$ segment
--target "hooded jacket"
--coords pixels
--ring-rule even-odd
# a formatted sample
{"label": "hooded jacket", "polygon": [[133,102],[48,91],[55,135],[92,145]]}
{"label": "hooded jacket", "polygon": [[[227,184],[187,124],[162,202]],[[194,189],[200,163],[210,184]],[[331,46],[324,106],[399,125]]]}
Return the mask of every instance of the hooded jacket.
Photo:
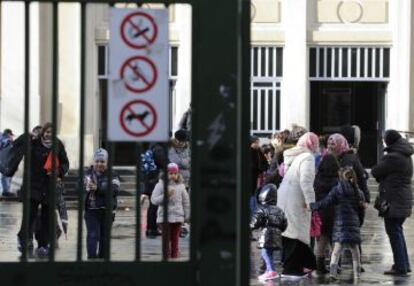
{"label": "hooded jacket", "polygon": [[267,204],[265,205],[259,204],[258,209],[252,217],[250,224],[250,229],[255,229],[262,228],[261,236],[258,241],[259,245],[259,248],[272,249],[280,249],[282,245],[281,239],[282,241],[281,233],[286,230],[287,226],[287,220],[283,212],[280,208],[275,205]]}
{"label": "hooded jacket", "polygon": [[413,173],[413,165],[411,156],[414,152],[413,147],[404,138],[400,138],[394,143],[384,149],[387,154],[383,156],[378,165],[377,165],[372,168],[372,174],[379,183],[379,187],[380,193],[390,205],[390,209],[384,216],[388,218],[405,218],[410,216],[412,211],[412,201],[413,197],[411,189],[411,181]]}
{"label": "hooded jacket", "polygon": [[362,218],[361,217],[362,204],[364,201],[364,195],[358,188],[354,188],[351,184],[345,181],[340,181],[323,200],[311,204],[311,208],[315,210],[327,208],[334,206],[335,212],[332,239],[333,242],[348,243],[361,243],[360,227]]}

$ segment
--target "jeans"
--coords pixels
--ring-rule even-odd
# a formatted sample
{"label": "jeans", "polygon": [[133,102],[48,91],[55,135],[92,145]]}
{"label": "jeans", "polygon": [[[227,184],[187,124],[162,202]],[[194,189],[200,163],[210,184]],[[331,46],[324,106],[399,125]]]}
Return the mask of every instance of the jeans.
{"label": "jeans", "polygon": [[272,271],[276,271],[275,270],[273,263],[273,250],[264,248],[262,248],[261,251],[261,255],[264,261],[265,261],[266,267],[266,272]]}
{"label": "jeans", "polygon": [[406,218],[384,218],[385,228],[387,234],[390,242],[393,254],[395,270],[402,273],[406,273],[410,267],[409,256],[408,258],[407,248],[403,231],[403,224]]}
{"label": "jeans", "polygon": [[10,188],[12,177],[7,177],[3,175],[0,176],[2,176],[1,179],[2,190],[3,194],[6,193],[10,192]]}
{"label": "jeans", "polygon": [[[85,210],[85,219],[87,231],[87,251],[88,259],[99,258],[104,258],[104,251],[106,242],[105,233],[106,235],[106,230],[105,209],[101,209],[95,210]],[[113,226],[111,224],[109,227]]]}

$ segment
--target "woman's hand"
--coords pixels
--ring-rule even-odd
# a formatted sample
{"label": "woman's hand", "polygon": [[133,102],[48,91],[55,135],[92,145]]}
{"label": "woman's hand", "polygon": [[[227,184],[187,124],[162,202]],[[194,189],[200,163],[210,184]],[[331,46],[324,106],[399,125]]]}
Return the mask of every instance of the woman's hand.
{"label": "woman's hand", "polygon": [[95,191],[97,190],[97,186],[96,184],[92,182],[88,182],[86,186],[86,189],[91,191]]}

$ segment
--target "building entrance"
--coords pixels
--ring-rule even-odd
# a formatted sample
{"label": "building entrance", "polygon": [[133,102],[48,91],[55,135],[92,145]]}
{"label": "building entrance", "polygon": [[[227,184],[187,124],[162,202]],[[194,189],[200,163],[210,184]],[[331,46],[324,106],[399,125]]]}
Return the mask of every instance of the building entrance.
{"label": "building entrance", "polygon": [[361,129],[361,141],[359,151],[360,158],[364,167],[369,168],[376,164],[382,150],[381,133],[384,128],[384,101],[387,85],[385,82],[328,81],[327,81],[311,81],[311,129],[319,134],[330,134],[339,132],[341,126],[348,125],[358,125]]}

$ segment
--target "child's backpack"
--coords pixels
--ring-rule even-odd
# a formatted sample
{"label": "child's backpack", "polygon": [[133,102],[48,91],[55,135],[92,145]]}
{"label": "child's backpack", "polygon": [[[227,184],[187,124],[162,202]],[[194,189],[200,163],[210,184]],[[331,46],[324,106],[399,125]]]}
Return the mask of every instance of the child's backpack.
{"label": "child's backpack", "polygon": [[152,150],[151,148],[147,150],[142,154],[141,155],[141,171],[144,176],[149,174],[157,170],[157,167],[154,160],[154,155]]}

